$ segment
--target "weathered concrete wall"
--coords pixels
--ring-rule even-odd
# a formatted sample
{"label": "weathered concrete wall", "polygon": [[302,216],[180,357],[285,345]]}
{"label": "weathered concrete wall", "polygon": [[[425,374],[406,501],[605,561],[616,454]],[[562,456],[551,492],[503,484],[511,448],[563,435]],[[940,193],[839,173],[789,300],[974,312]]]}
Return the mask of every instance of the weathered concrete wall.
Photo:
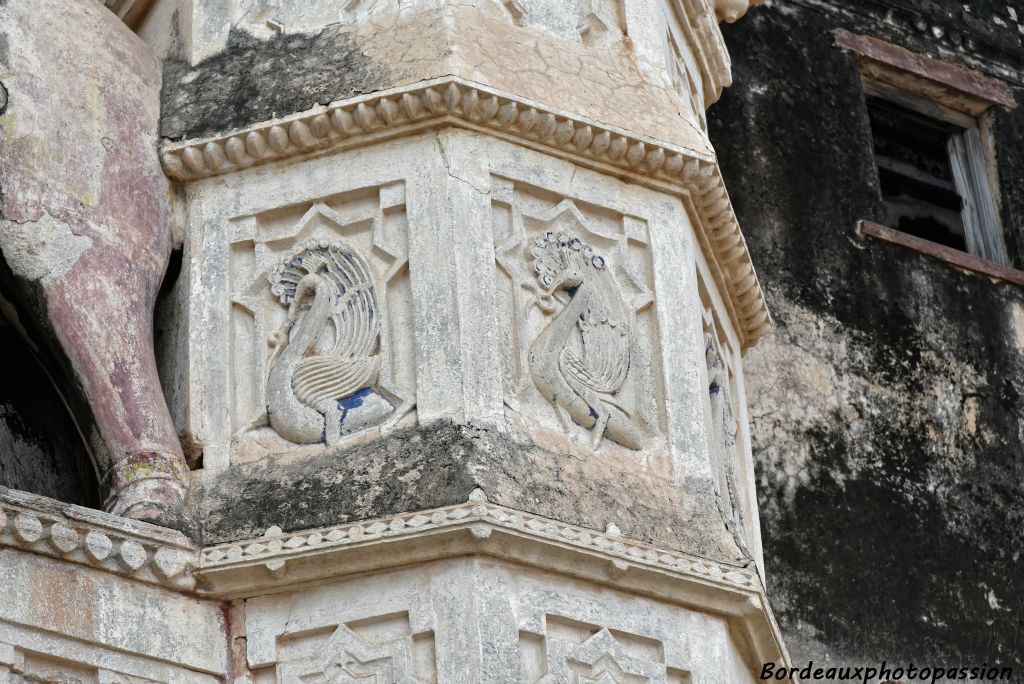
{"label": "weathered concrete wall", "polygon": [[[965,273],[916,252],[856,236],[858,220],[881,220],[881,200],[857,63],[833,44],[832,29],[841,27],[977,66],[984,57],[995,75],[1017,74],[1017,99],[1023,103],[1020,16],[1006,2],[868,2],[835,12],[818,0],[770,3],[725,31],[734,62],[736,84],[711,111],[711,134],[776,322],[775,332],[747,355],[747,384],[769,588],[795,661],[899,662],[1024,666],[1020,614],[1024,585],[1022,521],[1024,517],[1024,290]],[[1006,241],[1017,267],[1024,266],[1023,113],[995,113],[995,131]],[[949,27],[961,34],[954,46]]]}

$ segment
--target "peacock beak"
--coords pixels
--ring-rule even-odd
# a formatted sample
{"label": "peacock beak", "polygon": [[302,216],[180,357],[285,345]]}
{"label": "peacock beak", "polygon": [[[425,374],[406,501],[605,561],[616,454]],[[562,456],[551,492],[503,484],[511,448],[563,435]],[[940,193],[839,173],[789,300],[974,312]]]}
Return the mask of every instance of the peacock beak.
{"label": "peacock beak", "polygon": [[552,282],[548,287],[547,294],[552,295],[560,289],[564,283],[566,279],[565,271],[563,271],[555,276]]}

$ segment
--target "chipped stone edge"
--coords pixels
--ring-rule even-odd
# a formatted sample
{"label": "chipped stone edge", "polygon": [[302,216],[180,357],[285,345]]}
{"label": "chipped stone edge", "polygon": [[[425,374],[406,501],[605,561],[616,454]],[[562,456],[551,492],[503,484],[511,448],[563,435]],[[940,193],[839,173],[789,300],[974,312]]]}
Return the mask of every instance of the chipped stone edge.
{"label": "chipped stone edge", "polygon": [[446,125],[487,133],[590,166],[689,196],[693,203],[696,232],[712,265],[718,287],[724,293],[744,350],[753,346],[771,327],[770,316],[718,164],[713,155],[678,147],[579,117],[455,77],[444,77],[327,105],[216,136],[163,144],[160,155],[166,175],[180,181],[193,181],[306,154],[350,148]]}
{"label": "chipped stone edge", "polygon": [[261,537],[207,547],[201,551],[197,572],[263,564],[273,576],[284,576],[288,562],[314,553],[319,554],[342,550],[357,544],[399,539],[442,530],[467,528],[477,539],[486,539],[495,528],[512,531],[519,535],[549,541],[582,549],[630,564],[649,566],[744,590],[764,591],[758,574],[749,568],[722,564],[696,556],[664,550],[608,532],[602,533],[494,504],[472,500],[463,504],[349,524],[286,534],[273,527]]}
{"label": "chipped stone edge", "polygon": [[196,586],[192,569],[198,558],[197,550],[184,535],[178,532],[61,502],[42,496],[0,487],[0,547],[7,547],[51,557],[178,590],[190,591]]}

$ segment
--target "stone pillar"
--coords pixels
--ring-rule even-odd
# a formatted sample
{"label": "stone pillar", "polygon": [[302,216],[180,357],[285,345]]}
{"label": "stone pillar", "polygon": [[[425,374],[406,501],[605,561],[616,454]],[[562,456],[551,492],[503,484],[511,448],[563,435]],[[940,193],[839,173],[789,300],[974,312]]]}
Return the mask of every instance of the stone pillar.
{"label": "stone pillar", "polygon": [[204,450],[193,503],[206,526],[199,582],[212,595],[237,601],[247,635],[245,665],[253,682],[294,682],[306,677],[377,675],[386,681],[559,681],[739,682],[756,680],[762,663],[786,660],[765,597],[745,416],[741,354],[768,328],[767,313],[704,128],[704,111],[731,79],[716,16],[734,21],[747,4],[688,2],[517,2],[366,2],[338,3],[284,3],[208,13],[203,35],[233,36],[222,45],[194,42],[186,52],[206,59],[166,69],[163,168],[186,189],[188,433]]}

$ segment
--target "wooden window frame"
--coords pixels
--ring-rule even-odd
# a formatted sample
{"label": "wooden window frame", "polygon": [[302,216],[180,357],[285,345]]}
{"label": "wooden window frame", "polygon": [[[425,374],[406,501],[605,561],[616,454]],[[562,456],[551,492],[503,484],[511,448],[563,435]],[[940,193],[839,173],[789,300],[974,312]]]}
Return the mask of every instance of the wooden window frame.
{"label": "wooden window frame", "polygon": [[[968,251],[964,254],[1007,270],[1009,263],[999,213],[999,185],[991,127],[991,107],[998,106],[1011,111],[1017,106],[1011,88],[1001,81],[962,67],[916,53],[873,37],[855,35],[842,29],[833,31],[836,45],[855,54],[860,65],[864,94],[886,100],[935,120],[951,124],[963,132],[951,136],[948,150],[958,192],[965,204],[962,214]],[[911,248],[930,241],[915,238],[901,243]],[[939,245],[943,249],[927,251],[945,254],[959,251]]]}

